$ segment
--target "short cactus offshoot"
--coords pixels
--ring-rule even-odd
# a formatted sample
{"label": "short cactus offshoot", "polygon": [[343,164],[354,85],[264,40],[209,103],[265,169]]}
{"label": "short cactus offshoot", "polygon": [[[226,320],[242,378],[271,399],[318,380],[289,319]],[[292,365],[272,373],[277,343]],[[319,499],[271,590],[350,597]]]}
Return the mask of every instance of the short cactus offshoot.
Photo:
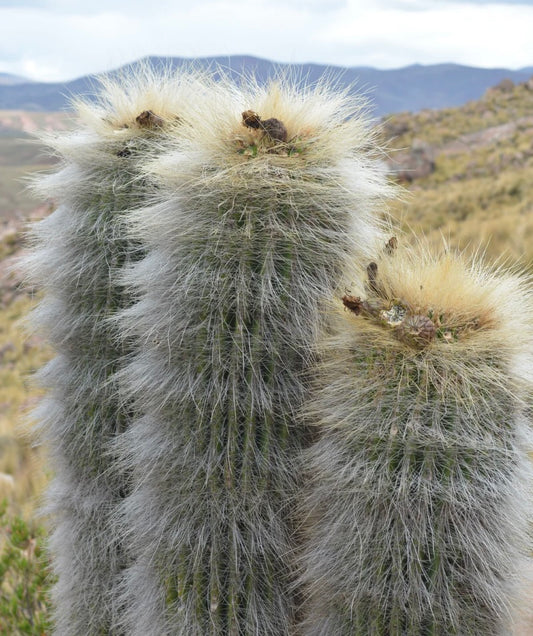
{"label": "short cactus offshoot", "polygon": [[448,253],[437,257],[420,248],[404,248],[384,255],[369,267],[366,288],[344,295],[344,307],[339,309],[333,334],[323,342],[323,359],[307,414],[319,439],[302,457],[305,496],[299,512],[304,546],[299,556],[300,580],[306,593],[300,632],[306,636],[451,636],[509,636],[520,603],[520,586],[528,566],[531,470],[526,450],[532,446],[523,408],[532,391],[521,371],[525,351],[531,351],[533,321],[531,288],[518,277],[489,269]]}
{"label": "short cactus offshoot", "polygon": [[123,372],[124,388],[133,398],[139,417],[119,442],[123,465],[132,467],[135,488],[125,502],[130,547],[138,559],[127,575],[125,599],[127,634],[189,636],[256,634],[275,636],[293,634],[296,599],[292,594],[289,555],[294,548],[289,518],[295,492],[294,461],[308,437],[308,433],[295,416],[307,393],[307,375],[316,338],[325,318],[321,303],[337,289],[352,251],[366,258],[378,236],[376,213],[390,191],[369,149],[370,136],[351,99],[323,89],[303,90],[273,84],[267,89],[254,87],[240,95],[224,86],[215,104],[204,104],[169,154],[150,166],[160,185],[160,202],[131,216],[134,236],[143,236],[148,256],[128,271],[124,280],[141,300],[122,314],[122,329],[135,335],[139,350]]}

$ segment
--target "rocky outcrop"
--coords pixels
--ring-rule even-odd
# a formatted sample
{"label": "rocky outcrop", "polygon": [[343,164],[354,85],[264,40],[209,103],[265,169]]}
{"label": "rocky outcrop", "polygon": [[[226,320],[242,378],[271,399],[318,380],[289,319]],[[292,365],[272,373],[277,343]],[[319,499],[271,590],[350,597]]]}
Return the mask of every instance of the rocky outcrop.
{"label": "rocky outcrop", "polygon": [[389,167],[392,173],[398,180],[410,183],[414,180],[429,176],[435,169],[435,147],[421,139],[414,139],[410,148],[406,151],[401,151],[390,156]]}
{"label": "rocky outcrop", "polygon": [[503,93],[511,93],[514,89],[515,85],[513,81],[509,78],[503,78],[499,83],[492,87],[488,89],[487,93],[492,93],[496,92]]}

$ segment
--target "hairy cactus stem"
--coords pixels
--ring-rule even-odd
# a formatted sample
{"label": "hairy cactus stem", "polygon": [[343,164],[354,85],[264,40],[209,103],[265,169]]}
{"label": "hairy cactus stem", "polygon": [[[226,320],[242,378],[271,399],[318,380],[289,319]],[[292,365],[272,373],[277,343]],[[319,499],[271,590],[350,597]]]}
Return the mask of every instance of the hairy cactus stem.
{"label": "hairy cactus stem", "polygon": [[176,128],[164,124],[187,107],[192,90],[187,78],[175,83],[146,69],[135,78],[103,79],[103,88],[96,102],[76,102],[79,124],[78,130],[44,138],[63,157],[63,167],[58,173],[41,178],[35,190],[58,201],[60,207],[33,228],[31,238],[35,247],[24,263],[32,282],[44,290],[44,298],[33,314],[33,322],[47,336],[58,355],[39,375],[49,392],[35,413],[51,453],[55,475],[47,499],[54,529],[51,540],[54,568],[59,578],[54,590],[56,635],[61,636],[123,633],[116,625],[122,621],[121,578],[132,556],[126,553],[120,510],[129,489],[129,470],[117,464],[114,442],[128,427],[134,414],[131,400],[121,395],[117,375],[134,347],[130,335],[121,333],[115,321],[116,313],[132,304],[133,298],[120,279],[120,270],[143,258],[143,247],[138,238],[129,236],[126,231],[128,213],[149,201],[156,187],[139,165],[159,153]]}
{"label": "hairy cactus stem", "polygon": [[[351,254],[361,255],[360,268],[382,239],[376,210],[390,190],[372,155],[360,160],[360,148],[369,135],[344,97],[323,89],[300,92],[292,86],[251,87],[236,102],[222,94],[194,115],[182,141],[149,167],[159,184],[158,202],[149,213],[139,210],[131,217],[135,235],[143,235],[148,256],[126,273],[126,281],[140,301],[122,314],[123,330],[136,334],[140,345],[123,375],[140,416],[122,438],[122,464],[132,466],[134,488],[126,503],[134,550],[141,558],[128,583],[130,614],[126,632],[131,635],[222,636],[245,634],[284,636],[294,633],[295,598],[288,555],[295,549],[291,513],[296,491],[295,457],[308,442],[309,432],[296,415],[307,394],[309,366],[315,354],[316,337],[327,321],[322,303],[342,285]],[[255,111],[241,111],[244,103],[278,116],[263,120]],[[292,155],[285,140],[298,138],[298,153]],[[333,122],[346,121],[342,130]],[[154,585],[146,592],[146,578]]]}
{"label": "hairy cactus stem", "polygon": [[299,512],[305,536],[300,558],[301,583],[307,591],[300,631],[305,636],[332,634],[339,636],[468,636],[512,634],[518,611],[525,602],[524,589],[531,564],[530,534],[532,469],[528,454],[533,444],[525,412],[533,389],[527,369],[532,364],[533,320],[532,286],[524,277],[496,270],[453,254],[436,255],[419,247],[399,249],[392,260],[383,255],[374,269],[367,299],[346,294],[335,326],[322,345],[324,356],[318,368],[314,394],[305,407],[309,422],[316,426],[317,442],[303,453],[301,466],[307,479]]}

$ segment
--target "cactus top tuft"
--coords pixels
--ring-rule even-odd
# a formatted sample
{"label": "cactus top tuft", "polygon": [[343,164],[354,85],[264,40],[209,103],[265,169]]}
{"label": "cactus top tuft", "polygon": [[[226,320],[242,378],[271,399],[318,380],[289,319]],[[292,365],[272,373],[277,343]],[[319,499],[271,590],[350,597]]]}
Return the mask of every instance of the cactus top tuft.
{"label": "cactus top tuft", "polygon": [[[530,285],[525,280],[499,269],[485,267],[479,258],[470,260],[460,254],[452,253],[445,249],[439,255],[420,244],[414,248],[406,246],[396,249],[397,239],[390,239],[377,262],[371,262],[367,269],[368,280],[358,296],[348,290],[342,299],[344,308],[356,317],[358,328],[377,330],[381,339],[386,331],[394,339],[414,349],[443,348],[460,343],[470,348],[499,342],[514,343],[517,348],[523,347],[524,339],[531,338],[531,327],[524,323],[523,316],[532,315],[532,297]],[[514,332],[514,338],[504,337],[510,332]]]}

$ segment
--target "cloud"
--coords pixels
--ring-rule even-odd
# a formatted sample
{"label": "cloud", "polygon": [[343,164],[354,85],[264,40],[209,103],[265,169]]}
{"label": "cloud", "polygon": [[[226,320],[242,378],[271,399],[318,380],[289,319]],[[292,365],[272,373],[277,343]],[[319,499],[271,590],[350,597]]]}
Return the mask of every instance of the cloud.
{"label": "cloud", "polygon": [[[150,14],[156,6],[147,5],[146,0],[115,0],[111,3],[107,0],[94,0],[90,2],[79,0],[0,0],[0,7],[17,9],[34,8],[45,10],[50,13],[61,14],[97,14],[108,11],[133,13],[137,15]],[[291,0],[283,3],[296,10],[312,10],[320,13],[345,6],[346,0]],[[191,6],[191,2],[187,0],[157,0],[157,10],[186,9]],[[250,0],[245,3],[241,1],[242,7],[248,6],[252,11],[257,0]]]}
{"label": "cloud", "polygon": [[0,0],[0,8],[19,8],[38,7],[42,7],[46,5],[46,0],[24,0],[20,1],[14,0]]}
{"label": "cloud", "polygon": [[[337,16],[335,22],[326,27],[319,38],[325,43],[342,46],[347,57],[351,48],[353,60],[359,59],[361,51],[366,51],[372,64],[380,65],[393,57],[398,67],[417,60],[426,63],[452,61],[475,66],[502,66],[516,68],[533,63],[533,39],[530,34],[533,23],[533,7],[513,4],[463,2],[436,1],[431,3],[414,0],[379,1],[371,6],[359,0],[352,0]],[[405,11],[405,5],[410,5],[410,11]]]}
{"label": "cloud", "polygon": [[144,0],[123,0],[109,1],[25,0],[10,2],[0,0],[0,70],[49,81],[58,81],[113,68],[147,55],[198,57],[216,55],[249,54],[284,62],[315,62],[344,66],[364,65],[391,68],[414,63],[456,62],[480,66],[504,66],[516,68],[533,64],[533,41],[528,28],[533,22],[533,7],[516,2],[420,0],[271,0],[161,0],[151,5]]}

